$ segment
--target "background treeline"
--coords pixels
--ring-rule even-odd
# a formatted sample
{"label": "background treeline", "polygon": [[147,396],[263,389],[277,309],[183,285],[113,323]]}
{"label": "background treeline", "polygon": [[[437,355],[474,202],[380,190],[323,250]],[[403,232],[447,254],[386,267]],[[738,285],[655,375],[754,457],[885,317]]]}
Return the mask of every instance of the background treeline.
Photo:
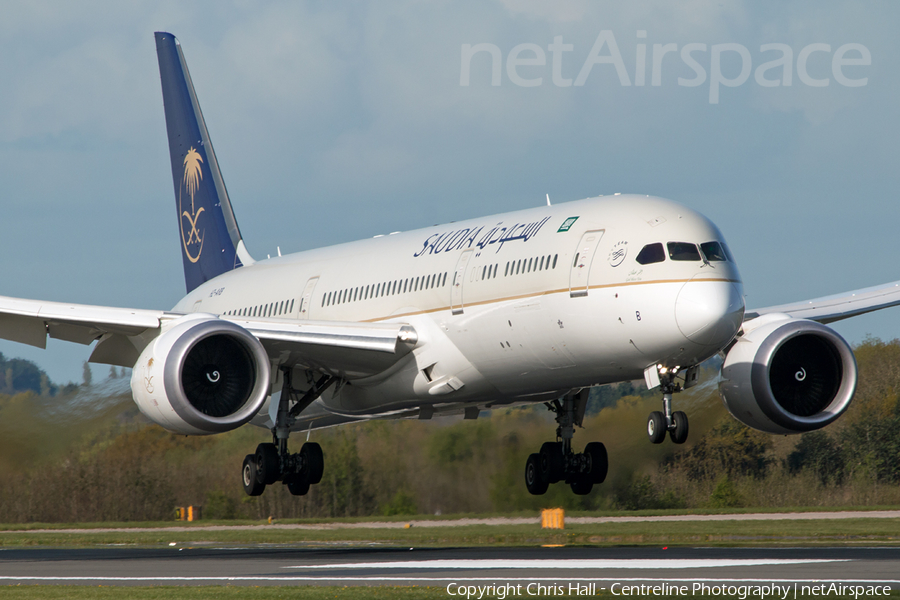
{"label": "background treeline", "polygon": [[[575,448],[597,439],[610,449],[610,477],[589,496],[577,497],[561,484],[553,485],[547,495],[533,498],[525,490],[523,473],[526,456],[552,437],[556,426],[543,405],[482,413],[478,421],[445,418],[428,421],[373,421],[311,433],[322,446],[327,460],[324,478],[306,497],[294,498],[278,483],[256,499],[243,496],[238,472],[243,457],[271,435],[253,426],[219,436],[189,437],[172,435],[147,422],[135,411],[125,373],[111,372],[109,379],[57,388],[35,367],[10,360],[12,393],[0,394],[0,522],[121,521],[171,519],[175,506],[203,504],[205,518],[326,517],[534,510],[552,505],[581,510],[714,507],[770,507],[898,504],[900,499],[900,343],[869,339],[855,348],[861,376],[856,398],[846,415],[827,429],[798,436],[772,436],[749,429],[728,416],[717,396],[714,365],[706,372],[706,383],[676,396],[677,407],[689,413],[692,435],[685,446],[649,444],[645,432],[646,415],[660,406],[657,394],[630,383],[593,389],[584,429],[576,431]],[[16,370],[33,373],[26,392],[16,388]],[[296,451],[306,436],[294,434],[292,446]]]}

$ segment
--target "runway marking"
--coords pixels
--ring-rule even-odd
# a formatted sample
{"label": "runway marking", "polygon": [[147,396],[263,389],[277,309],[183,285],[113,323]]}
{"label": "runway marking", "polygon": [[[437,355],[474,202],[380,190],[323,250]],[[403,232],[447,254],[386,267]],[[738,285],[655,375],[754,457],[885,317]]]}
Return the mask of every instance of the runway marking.
{"label": "runway marking", "polygon": [[391,582],[413,581],[418,582],[474,582],[478,581],[491,582],[497,581],[516,582],[557,582],[563,580],[597,582],[672,582],[684,583],[697,582],[722,583],[793,583],[807,582],[891,584],[893,586],[900,586],[900,579],[843,579],[799,578],[782,579],[772,578],[710,578],[704,577],[688,578],[616,577],[504,577],[500,578],[480,577],[401,577],[379,576],[343,577],[289,576],[233,576],[229,577],[175,576],[162,576],[158,577],[136,576],[0,576],[0,581],[78,582],[197,582],[201,581],[224,582],[329,582],[334,583],[359,581],[364,582],[376,581]]}
{"label": "runway marking", "polygon": [[732,567],[774,565],[789,565],[837,562],[846,562],[850,559],[517,559],[487,559],[483,560],[467,559],[458,560],[438,560],[344,563],[285,566],[285,569],[528,569],[667,569]]}

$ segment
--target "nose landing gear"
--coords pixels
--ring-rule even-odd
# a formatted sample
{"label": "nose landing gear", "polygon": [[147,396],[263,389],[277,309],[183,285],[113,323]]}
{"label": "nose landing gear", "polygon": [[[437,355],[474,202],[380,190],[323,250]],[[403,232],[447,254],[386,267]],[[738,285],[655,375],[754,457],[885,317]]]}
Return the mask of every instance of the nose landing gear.
{"label": "nose landing gear", "polygon": [[604,444],[597,442],[588,443],[583,453],[574,453],[571,446],[575,426],[581,426],[588,396],[589,390],[585,389],[567,394],[563,398],[546,403],[548,409],[556,414],[557,428],[557,441],[544,443],[538,453],[531,454],[526,462],[525,477],[527,490],[534,495],[545,494],[550,484],[565,481],[576,495],[587,495],[592,489],[594,484],[602,483],[605,479],[608,471],[608,457]]}
{"label": "nose landing gear", "polygon": [[[668,432],[672,441],[677,444],[684,444],[688,437],[689,429],[688,416],[682,411],[672,411],[672,404],[673,394],[682,391],[696,384],[698,375],[698,367],[690,367],[684,373],[684,387],[675,381],[679,371],[677,367],[670,369],[659,366],[648,368],[648,373],[652,368],[656,374],[663,393],[663,411],[655,411],[650,414],[647,423],[647,431],[648,437],[652,443],[657,444],[662,443]],[[648,375],[648,385],[653,381]]]}

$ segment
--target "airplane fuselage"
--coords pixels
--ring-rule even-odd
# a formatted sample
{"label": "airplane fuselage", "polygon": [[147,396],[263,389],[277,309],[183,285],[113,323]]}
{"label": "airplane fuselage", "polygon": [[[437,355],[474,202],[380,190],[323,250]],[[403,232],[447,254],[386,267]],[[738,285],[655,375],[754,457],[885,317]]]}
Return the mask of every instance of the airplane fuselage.
{"label": "airplane fuselage", "polygon": [[[469,405],[485,407],[553,398],[562,390],[640,378],[648,365],[685,366],[701,363],[729,343],[740,326],[745,306],[739,273],[717,228],[704,216],[671,201],[646,196],[618,195],[541,207],[357,241],[265,260],[225,273],[194,289],[173,311],[213,313],[238,322],[244,317],[322,321],[399,322],[413,325],[421,341],[411,357],[382,375],[362,379],[343,373],[349,383],[320,399],[325,413],[363,418],[409,410],[440,411]],[[684,243],[696,249],[715,241],[723,251],[681,253]],[[665,256],[641,256],[643,248],[660,243]],[[310,410],[297,426],[324,415],[323,410]]]}

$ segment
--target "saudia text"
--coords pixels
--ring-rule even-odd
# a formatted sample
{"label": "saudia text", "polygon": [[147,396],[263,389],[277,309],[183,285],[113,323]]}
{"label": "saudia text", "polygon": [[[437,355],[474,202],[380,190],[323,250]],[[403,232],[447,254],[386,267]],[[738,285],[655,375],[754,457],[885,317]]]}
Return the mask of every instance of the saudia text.
{"label": "saudia text", "polygon": [[540,220],[528,223],[516,223],[510,226],[505,226],[502,221],[486,232],[484,226],[467,228],[432,234],[424,242],[422,249],[414,253],[414,257],[476,247],[483,250],[490,246],[497,245],[497,253],[507,242],[520,241],[526,242],[537,234],[543,226],[551,217],[546,217]]}

